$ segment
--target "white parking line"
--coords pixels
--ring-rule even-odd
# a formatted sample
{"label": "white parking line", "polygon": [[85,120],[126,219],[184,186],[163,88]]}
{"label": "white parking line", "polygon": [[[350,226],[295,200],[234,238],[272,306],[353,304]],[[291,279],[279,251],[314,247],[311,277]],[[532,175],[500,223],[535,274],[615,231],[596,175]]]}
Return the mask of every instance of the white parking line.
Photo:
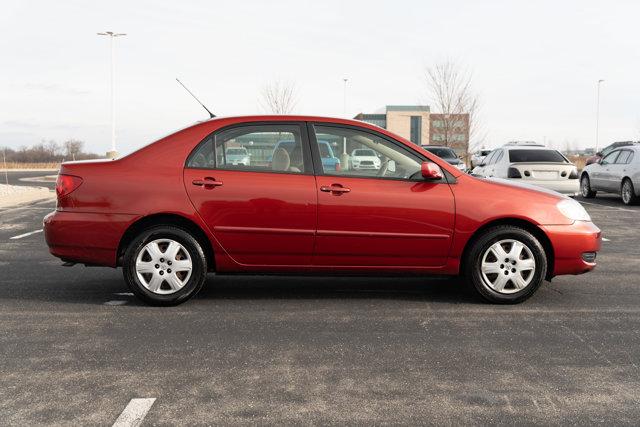
{"label": "white parking line", "polygon": [[606,242],[610,242],[611,240],[607,238],[604,238],[603,236],[602,241]]}
{"label": "white parking line", "polygon": [[37,230],[19,235],[11,237],[10,238],[11,240],[20,239],[38,233],[43,232],[43,229],[38,229],[40,230]]}
{"label": "white parking line", "polygon": [[123,296],[134,296],[134,294],[130,292],[122,292],[120,293],[114,293],[114,295]]}
{"label": "white parking line", "polygon": [[154,398],[133,398],[128,404],[113,425],[115,427],[135,427],[140,425],[156,399]]}
{"label": "white parking line", "polygon": [[124,305],[128,302],[127,301],[121,300],[111,300],[106,302],[102,305],[113,306],[119,306]]}

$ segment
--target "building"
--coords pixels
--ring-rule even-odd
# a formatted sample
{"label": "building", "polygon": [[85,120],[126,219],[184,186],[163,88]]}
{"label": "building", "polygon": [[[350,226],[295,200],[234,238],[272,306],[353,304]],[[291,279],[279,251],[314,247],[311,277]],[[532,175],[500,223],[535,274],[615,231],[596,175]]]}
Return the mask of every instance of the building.
{"label": "building", "polygon": [[419,105],[407,106],[387,105],[384,113],[376,114],[369,114],[361,113],[355,116],[355,119],[364,121],[382,127],[403,137],[418,145],[425,145],[429,143],[429,122],[430,110],[429,106],[423,106]]}
{"label": "building", "polygon": [[418,145],[447,145],[453,148],[461,155],[466,154],[469,138],[469,114],[452,114],[448,115],[431,113],[429,106],[421,105],[387,105],[383,113],[368,114],[364,113],[357,114],[354,118],[382,127],[403,137]]}
{"label": "building", "polygon": [[430,145],[445,145],[451,147],[460,155],[465,155],[469,145],[469,114],[431,114],[430,117],[429,137]]}

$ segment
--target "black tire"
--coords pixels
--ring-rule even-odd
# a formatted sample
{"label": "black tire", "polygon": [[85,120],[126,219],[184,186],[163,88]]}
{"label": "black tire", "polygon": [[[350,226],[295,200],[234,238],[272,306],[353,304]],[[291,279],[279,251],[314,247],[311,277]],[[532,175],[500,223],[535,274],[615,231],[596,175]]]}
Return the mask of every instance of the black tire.
{"label": "black tire", "polygon": [[[159,306],[170,306],[180,304],[197,294],[203,286],[206,278],[207,268],[207,261],[201,245],[191,234],[181,228],[165,225],[160,225],[146,230],[139,234],[128,246],[124,254],[123,263],[123,275],[128,286],[135,295],[148,304]],[[191,261],[191,271],[190,276],[186,273],[180,272],[185,283],[179,288],[172,288],[168,281],[162,281],[157,292],[153,292],[139,279],[136,267],[137,258],[144,249],[147,244],[157,240],[168,240],[176,242],[182,247],[177,257],[184,258],[179,261]],[[163,263],[153,265],[161,270],[165,269],[162,274],[166,274],[167,279],[172,272],[170,269],[172,262],[163,258]],[[143,261],[151,255],[147,252],[141,255]],[[142,280],[150,276],[143,273]],[[161,252],[163,243],[159,243]],[[173,261],[176,265],[180,262]],[[174,276],[179,273],[173,272]],[[168,247],[164,250],[168,252]]]}
{"label": "black tire", "polygon": [[[527,230],[514,226],[497,226],[489,229],[473,241],[464,263],[465,267],[463,272],[467,281],[485,301],[503,304],[515,304],[526,300],[540,287],[547,273],[547,260],[545,250],[536,237]],[[519,242],[525,246],[529,252],[523,249],[522,259],[514,260],[507,258],[509,262],[502,260],[496,260],[500,273],[483,274],[482,269],[483,258],[487,254],[487,261],[493,262],[488,252],[493,245],[503,241]],[[499,292],[492,288],[491,280],[498,281],[502,274],[506,275],[508,281],[504,288],[503,292]],[[516,270],[512,273],[512,268],[516,269],[516,263],[523,266],[528,259],[533,259],[535,265],[533,269],[521,272]],[[516,285],[516,281],[519,277],[529,282],[520,289]],[[505,243],[499,246],[509,248],[509,243]]]}
{"label": "black tire", "polygon": [[595,197],[597,192],[593,190],[592,189],[590,185],[590,180],[587,174],[583,174],[581,178],[580,185],[581,194],[583,198],[593,198]]}
{"label": "black tire", "polygon": [[629,178],[625,178],[621,185],[621,194],[622,200],[625,205],[634,205],[638,204],[639,199],[635,192],[635,189],[632,182]]}

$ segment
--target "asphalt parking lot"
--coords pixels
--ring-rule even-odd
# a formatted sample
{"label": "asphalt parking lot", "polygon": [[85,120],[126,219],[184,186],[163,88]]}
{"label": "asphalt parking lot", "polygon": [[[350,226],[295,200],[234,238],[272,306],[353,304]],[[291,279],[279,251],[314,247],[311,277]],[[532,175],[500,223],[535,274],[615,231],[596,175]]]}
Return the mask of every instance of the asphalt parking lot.
{"label": "asphalt parking lot", "polygon": [[41,232],[14,238],[41,229],[41,218],[55,206],[51,200],[0,211],[0,425],[72,424],[77,425],[112,425],[134,398],[156,399],[146,401],[144,425],[295,424],[594,424],[637,425],[640,415],[640,228],[640,207],[625,207],[615,196],[586,201],[585,206],[606,237],[595,272],[580,276],[564,276],[544,285],[532,299],[518,306],[484,305],[456,279],[303,277],[211,277],[198,297],[177,308],[145,307],[129,294],[119,269],[66,267],[49,255]]}

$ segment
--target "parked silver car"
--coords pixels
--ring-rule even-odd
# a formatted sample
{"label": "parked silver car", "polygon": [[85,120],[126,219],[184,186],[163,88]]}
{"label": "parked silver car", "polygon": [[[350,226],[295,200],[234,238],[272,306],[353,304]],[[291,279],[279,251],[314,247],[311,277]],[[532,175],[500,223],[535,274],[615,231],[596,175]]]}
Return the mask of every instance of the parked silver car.
{"label": "parked silver car", "polygon": [[628,205],[636,204],[640,199],[640,146],[636,145],[624,146],[612,151],[600,160],[585,167],[581,174],[581,195],[586,198],[591,198],[595,197],[598,191],[620,194],[624,203]]}

